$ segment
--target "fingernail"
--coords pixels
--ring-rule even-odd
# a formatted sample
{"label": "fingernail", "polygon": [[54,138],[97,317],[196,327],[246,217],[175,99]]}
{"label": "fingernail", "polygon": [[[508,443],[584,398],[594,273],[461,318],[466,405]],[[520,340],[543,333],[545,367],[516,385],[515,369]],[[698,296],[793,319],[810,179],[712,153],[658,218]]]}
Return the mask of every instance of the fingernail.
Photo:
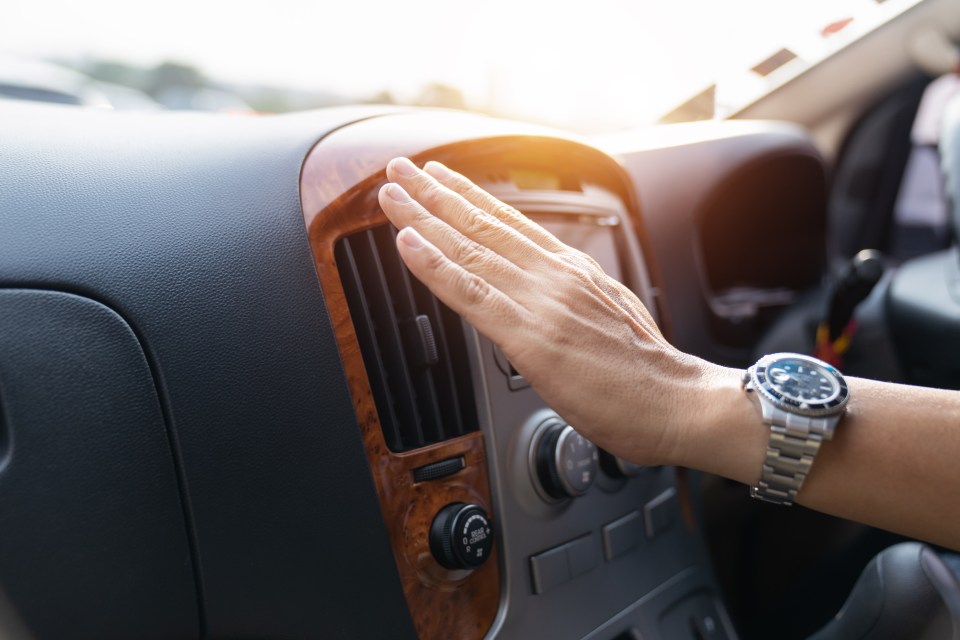
{"label": "fingernail", "polygon": [[405,190],[400,186],[394,183],[390,183],[385,186],[386,195],[391,199],[399,203],[404,203],[412,200]]}
{"label": "fingernail", "polygon": [[425,165],[424,170],[433,177],[439,180],[443,180],[452,177],[451,171],[441,163],[434,161],[430,161]]}
{"label": "fingernail", "polygon": [[394,170],[403,177],[414,177],[418,171],[417,167],[408,159],[404,157],[394,159],[391,163]]}
{"label": "fingernail", "polygon": [[398,232],[398,237],[402,243],[411,249],[418,250],[424,246],[424,240],[416,230],[411,227],[407,227]]}

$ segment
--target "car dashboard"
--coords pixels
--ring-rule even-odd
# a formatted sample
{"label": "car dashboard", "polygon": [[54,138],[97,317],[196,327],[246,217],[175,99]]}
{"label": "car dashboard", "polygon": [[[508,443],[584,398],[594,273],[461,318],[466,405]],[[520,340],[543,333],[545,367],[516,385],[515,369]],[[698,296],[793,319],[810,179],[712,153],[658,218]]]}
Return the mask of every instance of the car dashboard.
{"label": "car dashboard", "polygon": [[638,295],[677,347],[733,367],[748,363],[751,346],[770,318],[818,280],[824,266],[825,184],[822,160],[803,131],[777,122],[683,125],[590,143],[552,130],[458,112],[362,107],[258,118],[124,114],[8,104],[0,106],[4,144],[0,156],[0,514],[0,588],[34,637],[596,638],[736,638],[712,570],[703,531],[697,473],[672,467],[642,468],[596,448],[549,408],[493,344],[443,305],[407,272],[394,250],[395,233],[376,204],[388,160],[399,155],[445,163],[586,253]]}

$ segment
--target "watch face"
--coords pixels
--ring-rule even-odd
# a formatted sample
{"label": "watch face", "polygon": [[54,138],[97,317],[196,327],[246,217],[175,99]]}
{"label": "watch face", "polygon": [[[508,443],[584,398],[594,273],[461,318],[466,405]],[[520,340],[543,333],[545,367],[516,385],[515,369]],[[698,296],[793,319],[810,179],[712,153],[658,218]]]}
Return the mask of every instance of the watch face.
{"label": "watch face", "polygon": [[777,402],[812,415],[826,415],[840,410],[847,400],[848,392],[845,381],[836,369],[816,359],[792,354],[783,354],[765,358],[757,363],[755,373],[759,387]]}

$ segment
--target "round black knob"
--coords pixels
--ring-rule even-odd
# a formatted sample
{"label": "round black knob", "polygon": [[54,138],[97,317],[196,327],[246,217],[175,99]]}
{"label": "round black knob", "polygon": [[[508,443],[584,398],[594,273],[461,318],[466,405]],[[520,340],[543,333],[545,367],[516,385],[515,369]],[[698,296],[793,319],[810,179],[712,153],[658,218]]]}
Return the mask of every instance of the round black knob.
{"label": "round black knob", "polygon": [[628,478],[637,476],[642,471],[643,467],[635,463],[627,461],[604,450],[600,450],[600,465],[603,471],[612,478]]}
{"label": "round black knob", "polygon": [[596,478],[599,456],[597,446],[578,433],[569,425],[555,423],[546,428],[537,443],[535,457],[538,477],[543,490],[551,497],[558,499],[583,495],[589,490]]}
{"label": "round black knob", "polygon": [[430,530],[429,539],[431,551],[435,559],[443,566],[450,569],[474,569],[482,565],[490,554],[493,544],[492,526],[484,509],[478,505],[462,503],[452,503],[443,508],[434,519]]}

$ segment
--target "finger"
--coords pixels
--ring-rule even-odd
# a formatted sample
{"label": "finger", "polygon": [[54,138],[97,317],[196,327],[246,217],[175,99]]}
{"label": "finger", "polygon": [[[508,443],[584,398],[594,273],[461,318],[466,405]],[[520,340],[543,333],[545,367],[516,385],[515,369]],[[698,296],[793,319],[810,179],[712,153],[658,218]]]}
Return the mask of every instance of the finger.
{"label": "finger", "polygon": [[513,336],[515,340],[519,333],[518,329],[526,324],[526,311],[503,293],[481,277],[464,269],[445,256],[439,249],[428,242],[413,227],[404,227],[397,236],[397,248],[404,262],[413,274],[419,279],[443,302],[473,325],[476,329],[496,343],[502,345]]}
{"label": "finger", "polygon": [[[464,176],[435,161],[430,161],[425,165],[424,170],[442,184],[460,195],[469,202],[493,215],[519,231],[547,251],[559,255],[561,260],[573,260],[592,262],[591,277],[594,282],[612,297],[619,300],[619,293],[615,291],[617,283],[607,276],[598,263],[589,256],[565,244],[544,228],[516,209],[504,203],[481,188]],[[551,274],[559,265],[554,261],[548,261],[545,265]]]}
{"label": "finger", "polygon": [[432,215],[420,204],[411,198],[401,186],[392,183],[383,186],[378,195],[380,204],[391,223],[400,229],[407,227],[415,228],[418,232],[448,258],[466,270],[479,276],[512,297],[524,289],[524,283],[529,279],[526,273],[514,264],[488,248],[466,237],[438,218]]}
{"label": "finger", "polygon": [[423,170],[449,189],[457,193],[470,203],[496,217],[515,229],[534,242],[549,251],[556,252],[569,248],[548,231],[514,208],[501,201],[476,185],[464,176],[435,161],[429,161]]}
{"label": "finger", "polygon": [[407,158],[396,158],[387,165],[387,178],[399,184],[430,213],[442,220],[465,236],[501,255],[523,269],[530,268],[543,261],[544,249],[499,219],[466,201],[463,197],[440,184],[431,176],[418,168]]}

